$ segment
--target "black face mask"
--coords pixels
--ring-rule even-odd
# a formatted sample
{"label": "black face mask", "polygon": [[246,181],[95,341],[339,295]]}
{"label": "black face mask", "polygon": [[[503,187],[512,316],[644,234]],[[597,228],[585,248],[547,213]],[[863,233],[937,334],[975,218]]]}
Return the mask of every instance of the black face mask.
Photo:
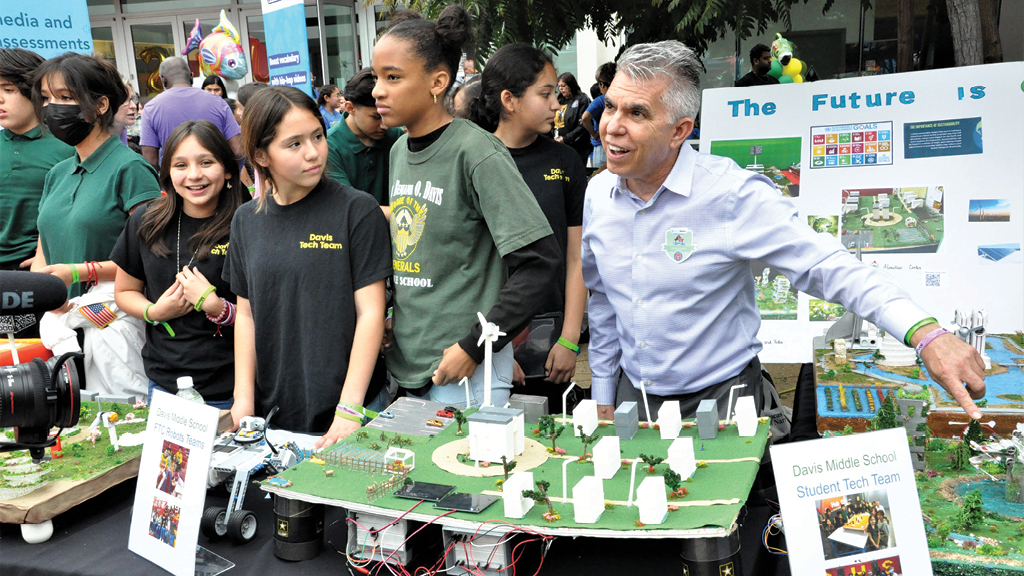
{"label": "black face mask", "polygon": [[93,128],[93,124],[85,120],[81,107],[76,104],[50,104],[43,108],[44,122],[51,133],[58,139],[71,146],[75,146],[82,142],[91,132]]}

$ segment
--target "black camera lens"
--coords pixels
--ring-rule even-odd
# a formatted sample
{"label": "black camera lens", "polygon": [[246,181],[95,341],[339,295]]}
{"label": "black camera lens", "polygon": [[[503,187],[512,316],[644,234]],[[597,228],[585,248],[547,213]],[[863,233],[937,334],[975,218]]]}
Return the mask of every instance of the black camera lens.
{"label": "black camera lens", "polygon": [[69,354],[57,358],[52,358],[45,362],[36,358],[31,362],[10,366],[0,366],[0,427],[39,428],[46,430],[55,427],[67,428],[77,424],[81,408],[78,371],[73,361],[69,361]]}

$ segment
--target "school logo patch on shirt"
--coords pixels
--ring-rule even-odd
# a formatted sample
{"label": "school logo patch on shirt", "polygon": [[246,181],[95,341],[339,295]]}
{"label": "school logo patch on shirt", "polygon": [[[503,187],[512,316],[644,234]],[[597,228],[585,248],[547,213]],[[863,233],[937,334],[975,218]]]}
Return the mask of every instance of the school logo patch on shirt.
{"label": "school logo patch on shirt", "polygon": [[693,242],[693,234],[688,228],[670,228],[666,233],[666,244],[662,246],[666,254],[675,262],[683,262],[688,258],[696,248]]}
{"label": "school logo patch on shirt", "polygon": [[392,204],[391,227],[391,234],[395,249],[395,257],[401,260],[407,258],[415,249],[417,243],[422,236],[426,221],[427,213],[427,206],[421,204],[409,196],[398,197]]}

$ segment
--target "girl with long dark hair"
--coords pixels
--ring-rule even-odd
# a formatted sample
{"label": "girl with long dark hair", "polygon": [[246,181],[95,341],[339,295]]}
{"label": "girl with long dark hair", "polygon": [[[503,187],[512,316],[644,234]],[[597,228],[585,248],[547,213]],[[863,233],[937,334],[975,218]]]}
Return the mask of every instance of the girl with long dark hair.
{"label": "girl with long dark hair", "polygon": [[239,167],[227,141],[217,127],[206,120],[185,122],[172,131],[165,144],[160,179],[167,194],[132,214],[110,257],[118,266],[115,288],[116,303],[124,312],[148,322],[146,344],[142,352],[150,389],[176,393],[178,376],[192,376],[195,390],[211,405],[223,409],[231,408],[234,384],[233,363],[233,323],[235,315],[234,297],[221,275],[228,249],[231,219],[247,197],[239,181]]}

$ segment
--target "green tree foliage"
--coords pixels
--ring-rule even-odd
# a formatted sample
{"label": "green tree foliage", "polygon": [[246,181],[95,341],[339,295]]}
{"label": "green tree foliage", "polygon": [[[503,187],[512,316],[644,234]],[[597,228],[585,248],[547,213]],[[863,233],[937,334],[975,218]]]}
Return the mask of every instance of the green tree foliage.
{"label": "green tree foliage", "polygon": [[546,481],[537,481],[536,484],[538,490],[522,490],[522,497],[531,499],[540,504],[545,504],[547,507],[550,515],[554,516],[556,515],[546,491],[550,488],[550,482]]}
{"label": "green tree foliage", "polygon": [[553,452],[557,450],[556,441],[559,436],[564,432],[565,426],[558,426],[553,428],[550,434],[551,444],[551,449]]}
{"label": "green tree foliage", "polygon": [[981,523],[984,517],[983,506],[983,498],[980,490],[973,490],[966,495],[964,502],[954,521],[957,529],[962,530],[967,530]]}
{"label": "green tree foliage", "polygon": [[[474,19],[478,56],[485,58],[503,45],[514,42],[523,42],[551,51],[564,47],[574,38],[576,31],[588,27],[593,28],[602,41],[614,40],[621,34],[626,34],[626,45],[670,39],[680,40],[702,55],[711,43],[724,38],[743,40],[777,31],[783,33],[791,28],[790,11],[792,6],[809,0],[550,0],[544,1],[504,0],[463,0],[463,4]],[[408,7],[419,11],[429,18],[436,18],[452,0],[408,0]],[[821,3],[823,14],[832,7],[834,0],[826,0]],[[385,0],[385,7],[394,8],[400,0]],[[862,0],[865,6],[870,6],[870,0]]]}
{"label": "green tree foliage", "polygon": [[666,485],[672,492],[676,491],[682,483],[681,475],[672,470],[670,470],[665,473],[663,477]]}
{"label": "green tree foliage", "polygon": [[952,454],[952,467],[956,470],[964,470],[970,467],[969,460],[971,456],[971,451],[965,443],[960,443],[955,448]]}
{"label": "green tree foliage", "polygon": [[467,418],[462,410],[456,408],[453,414],[453,416],[456,421],[458,427],[457,431],[457,435],[460,436],[464,435],[462,427],[467,421]]}
{"label": "green tree foliage", "polygon": [[580,440],[583,444],[583,452],[580,458],[582,460],[586,460],[588,453],[588,449],[591,444],[598,441],[601,435],[595,430],[593,434],[588,435],[584,433],[582,424],[576,427],[578,428]]}
{"label": "green tree foliage", "polygon": [[653,456],[646,455],[641,453],[639,456],[642,461],[647,464],[649,473],[653,473],[656,466],[664,462],[665,458]]}
{"label": "green tree foliage", "polygon": [[891,390],[885,397],[872,420],[872,425],[874,430],[881,430],[899,427],[896,417],[895,406],[895,401]]}
{"label": "green tree foliage", "polygon": [[[970,442],[982,443],[984,439],[980,424],[977,420],[971,419],[968,428],[967,432],[964,436],[964,443],[970,448]],[[973,455],[979,453],[972,448],[970,453]]]}

